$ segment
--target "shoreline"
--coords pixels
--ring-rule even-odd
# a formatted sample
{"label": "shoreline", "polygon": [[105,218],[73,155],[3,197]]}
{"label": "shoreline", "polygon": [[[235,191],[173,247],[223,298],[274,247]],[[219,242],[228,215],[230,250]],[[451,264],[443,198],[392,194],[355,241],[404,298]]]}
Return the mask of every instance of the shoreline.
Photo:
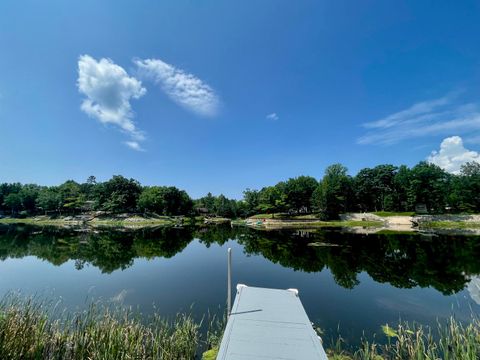
{"label": "shoreline", "polygon": [[98,228],[105,227],[135,229],[164,226],[169,227],[198,226],[205,226],[223,224],[229,224],[233,226],[245,226],[257,229],[271,230],[292,229],[344,228],[356,232],[374,233],[387,231],[398,232],[458,231],[463,233],[480,235],[480,215],[406,215],[380,216],[373,213],[343,213],[340,220],[323,221],[312,215],[286,217],[285,215],[265,215],[267,216],[257,215],[244,219],[232,219],[217,217],[186,217],[148,216],[136,214],[126,214],[94,216],[90,215],[64,216],[53,218],[45,215],[22,218],[5,217],[0,219],[0,225],[17,224],[44,226]]}

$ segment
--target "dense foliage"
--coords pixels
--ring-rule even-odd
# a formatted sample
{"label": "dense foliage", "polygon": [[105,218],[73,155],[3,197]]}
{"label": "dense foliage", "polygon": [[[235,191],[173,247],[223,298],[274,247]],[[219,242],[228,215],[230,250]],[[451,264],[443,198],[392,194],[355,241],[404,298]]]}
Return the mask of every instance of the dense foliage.
{"label": "dense foliage", "polygon": [[173,187],[142,187],[138,181],[133,179],[128,179],[122,176],[117,175],[105,182],[97,183],[94,176],[89,177],[85,183],[80,184],[74,181],[70,180],[58,186],[45,187],[31,184],[23,185],[18,183],[8,184],[0,184],[0,212],[9,213],[13,215],[49,214],[75,214],[92,210],[108,211],[113,213],[132,212],[138,211],[155,213],[159,215],[187,215],[192,213],[193,201],[186,192]]}
{"label": "dense foliage", "polygon": [[422,209],[431,213],[460,212],[472,213],[480,211],[480,164],[475,162],[464,164],[459,174],[450,174],[434,164],[422,162],[413,167],[385,165],[362,169],[354,176],[350,176],[346,167],[340,164],[335,164],[328,167],[321,181],[309,176],[298,176],[258,190],[246,189],[242,200],[229,199],[223,195],[215,196],[210,193],[199,199],[193,201],[187,193],[174,187],[158,186],[143,187],[138,181],[114,175],[109,181],[97,183],[95,177],[91,176],[82,184],[70,180],[58,186],[45,187],[33,184],[5,183],[0,185],[0,212],[26,216],[32,214],[73,214],[91,210],[101,210],[115,213],[126,212],[146,212],[169,216],[201,214],[233,218],[250,216],[260,213],[282,213],[297,214],[318,213],[322,219],[335,219],[342,212],[393,211],[415,211]]}
{"label": "dense foliage", "polygon": [[471,213],[480,212],[480,163],[466,163],[459,174],[450,174],[434,164],[421,162],[412,168],[405,166],[381,165],[360,170],[356,176],[350,176],[346,167],[340,164],[331,165],[325,171],[324,177],[318,183],[314,178],[303,176],[263,188],[259,191],[248,189],[244,192],[243,210],[246,214],[287,212],[293,214],[316,212],[324,219],[336,219],[340,213],[347,212],[389,211],[398,212],[423,210],[433,213],[443,213],[448,212],[457,213],[464,212]]}

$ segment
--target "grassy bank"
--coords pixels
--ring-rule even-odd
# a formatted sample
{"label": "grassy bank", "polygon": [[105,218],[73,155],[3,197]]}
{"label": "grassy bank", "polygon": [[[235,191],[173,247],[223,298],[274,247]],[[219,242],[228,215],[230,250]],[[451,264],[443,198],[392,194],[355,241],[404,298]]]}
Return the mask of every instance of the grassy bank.
{"label": "grassy bank", "polygon": [[464,221],[432,221],[430,222],[422,222],[419,226],[423,229],[479,229],[480,227],[480,223],[478,222]]}
{"label": "grassy bank", "polygon": [[294,219],[303,220],[320,220],[319,216],[315,215],[316,214],[296,215],[290,215],[286,213],[271,213],[269,214],[257,214],[250,217],[250,218],[255,219],[275,219],[282,220],[280,219],[289,220],[296,220]]}
{"label": "grassy bank", "polygon": [[69,217],[58,218],[38,217],[31,218],[6,218],[0,219],[0,224],[25,224],[45,226],[66,226],[85,225],[94,227],[97,226],[126,227],[142,227],[151,226],[174,225],[175,221],[171,219],[166,219],[162,218],[158,219],[152,219],[137,217],[126,219],[106,218],[100,219],[96,219],[89,221],[85,221],[74,219],[69,219]]}
{"label": "grassy bank", "polygon": [[384,223],[375,221],[322,221],[300,222],[291,222],[293,221],[285,222],[280,221],[275,223],[269,223],[267,226],[270,228],[307,228],[311,227],[316,228],[342,227],[382,227]]}
{"label": "grassy bank", "polygon": [[[157,314],[146,320],[138,313],[113,305],[109,307],[93,304],[85,311],[69,314],[58,310],[54,304],[16,297],[9,297],[0,302],[0,353],[2,359],[22,360],[45,359],[126,359],[195,359],[201,345],[214,348],[204,354],[203,359],[214,359],[221,339],[224,321],[215,321],[210,324],[210,330],[205,340],[200,337],[200,324],[187,315],[179,315],[171,321],[164,320]],[[388,341],[381,344],[364,339],[358,348],[348,348],[341,337],[331,346],[324,344],[330,359],[336,360],[447,359],[463,359],[472,360],[480,358],[480,321],[473,317],[469,325],[464,325],[452,318],[446,323],[440,324],[434,329],[406,323],[393,327],[383,326],[383,336],[387,336]]]}
{"label": "grassy bank", "polygon": [[405,216],[414,216],[415,214],[415,212],[394,212],[381,211],[377,212],[373,212],[372,214],[382,217],[388,217]]}
{"label": "grassy bank", "polygon": [[322,221],[316,214],[300,215],[293,216],[283,213],[279,213],[275,214],[260,214],[249,217],[250,225],[255,226],[273,228],[315,228],[338,227],[381,227],[385,224],[381,221],[370,220],[366,221],[354,219],[352,220],[338,220]]}
{"label": "grassy bank", "polygon": [[18,360],[43,359],[155,359],[194,359],[199,343],[199,324],[194,322],[189,316],[179,316],[171,321],[166,321],[155,315],[146,323],[142,322],[139,315],[127,309],[100,307],[92,304],[88,310],[71,315],[57,314],[53,305],[34,301],[14,298],[5,300],[0,305],[0,353],[2,359]]}
{"label": "grassy bank", "polygon": [[[181,220],[177,219],[179,218],[164,216],[147,217],[136,215],[129,216],[104,216],[87,220],[77,217],[55,217],[41,216],[22,218],[0,218],[0,224],[23,224],[43,226],[62,226],[60,227],[75,226],[102,227],[115,227],[136,228],[162,226],[189,225],[200,225],[205,223],[204,217],[186,217]],[[209,222],[213,224],[220,221],[214,218]]]}
{"label": "grassy bank", "polygon": [[387,325],[383,327],[383,333],[388,339],[387,343],[382,345],[363,339],[360,348],[348,351],[343,349],[345,344],[341,338],[328,350],[329,359],[334,360],[398,360],[402,359],[421,360],[434,360],[438,359],[453,360],[457,359],[468,360],[475,360],[480,358],[480,322],[477,318],[473,318],[469,325],[465,325],[452,318],[447,323],[439,325],[434,329],[416,324],[403,323],[392,329]]}

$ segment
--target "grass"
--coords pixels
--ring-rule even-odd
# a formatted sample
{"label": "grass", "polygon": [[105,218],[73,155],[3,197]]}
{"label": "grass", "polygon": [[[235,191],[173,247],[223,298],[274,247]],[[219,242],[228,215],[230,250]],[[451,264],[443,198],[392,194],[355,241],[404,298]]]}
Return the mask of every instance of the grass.
{"label": "grass", "polygon": [[[85,222],[80,219],[65,219],[65,217],[53,218],[42,216],[36,216],[38,217],[20,218],[0,218],[0,224],[28,224],[42,226],[70,226],[83,225],[85,224],[91,227],[114,227],[137,228],[157,226],[173,226],[179,224],[187,226],[192,225],[204,225],[205,217],[183,217],[183,223],[178,222],[175,217],[161,216],[149,217],[135,216],[131,216],[127,218],[105,217],[99,217]],[[217,217],[219,218],[209,218],[210,223],[216,224],[230,221],[229,219]]]}
{"label": "grass", "polygon": [[[292,223],[293,226],[302,227],[308,226],[319,227],[382,227],[384,222],[372,221],[314,221],[316,222],[302,223]],[[290,223],[286,223],[287,226]]]}
{"label": "grass", "polygon": [[429,222],[422,222],[419,224],[420,228],[439,229],[476,229],[480,228],[480,223],[476,222],[458,221],[433,221]]}
{"label": "grass", "polygon": [[385,217],[402,216],[413,216],[416,214],[413,212],[394,212],[381,211],[377,212],[373,212],[373,214],[381,217]]}
{"label": "grass", "polygon": [[257,214],[250,217],[250,218],[257,219],[270,219],[274,218],[275,219],[283,219],[288,218],[288,215],[286,214],[281,213],[277,213],[275,214]]}
{"label": "grass", "polygon": [[[24,299],[17,296],[10,296],[0,301],[0,358],[16,360],[65,359],[69,360],[92,359],[153,359],[195,359],[201,344],[207,345],[207,350],[203,353],[202,360],[215,359],[225,324],[225,319],[220,321],[214,318],[210,322],[206,342],[202,341],[199,331],[201,324],[196,322],[188,315],[179,315],[171,321],[163,319],[157,314],[152,315],[148,320],[142,319],[140,314],[129,309],[112,305],[111,307],[92,304],[87,310],[70,314],[60,311],[55,304],[30,298]],[[383,333],[387,338],[387,342],[382,344],[363,338],[359,347],[347,350],[344,340],[340,337],[327,351],[330,360],[380,360],[407,359],[424,360],[443,359],[448,360],[459,359],[472,360],[480,358],[480,321],[473,316],[471,322],[466,325],[452,318],[444,323],[438,323],[437,328],[424,327],[414,323],[402,323],[395,327],[382,326]]]}
{"label": "grass", "polygon": [[17,297],[4,299],[0,305],[0,353],[2,359],[20,360],[47,359],[120,359],[194,359],[200,343],[199,329],[200,325],[186,315],[179,315],[172,321],[163,320],[156,314],[146,323],[141,320],[139,314],[124,308],[111,308],[93,304],[85,311],[69,315],[57,312],[52,304],[30,299],[22,300]]}
{"label": "grass", "polygon": [[269,219],[288,220],[319,220],[319,216],[316,214],[293,215],[291,215],[287,214],[289,213],[275,213],[273,214],[257,214],[250,217],[250,218],[255,219]]}
{"label": "grass", "polygon": [[64,221],[56,219],[45,219],[39,220],[32,218],[1,218],[0,220],[0,224],[32,224],[39,225],[63,225],[68,223]]}
{"label": "grass", "polygon": [[[174,225],[176,224],[175,220],[162,218],[157,219],[139,218],[135,218],[135,221],[129,220],[107,219],[95,219],[85,222],[88,226],[97,227],[97,226],[114,227],[141,227],[169,225]],[[85,223],[79,220],[67,220],[63,218],[52,219],[40,217],[42,218],[6,218],[0,219],[0,224],[26,224],[44,226],[57,226],[80,225]]]}
{"label": "grass", "polygon": [[303,222],[287,221],[283,222],[279,221],[279,222],[272,223],[265,225],[262,223],[257,226],[263,227],[267,226],[269,228],[308,228],[312,227],[315,228],[338,227],[381,227],[384,225],[383,222],[377,221],[319,221]]}
{"label": "grass", "polygon": [[383,333],[388,339],[387,343],[382,345],[363,339],[360,348],[351,351],[343,350],[343,339],[339,338],[335,344],[328,351],[329,359],[336,360],[386,360],[395,359],[434,360],[439,359],[452,360],[456,359],[469,360],[475,360],[480,358],[480,321],[476,318],[472,318],[471,324],[465,325],[451,317],[447,323],[438,324],[436,329],[415,324],[405,323],[399,324],[395,329],[386,325],[382,327]]}
{"label": "grass", "polygon": [[235,220],[231,220],[231,224],[233,225],[242,226],[246,225],[246,220],[242,219],[233,219]]}

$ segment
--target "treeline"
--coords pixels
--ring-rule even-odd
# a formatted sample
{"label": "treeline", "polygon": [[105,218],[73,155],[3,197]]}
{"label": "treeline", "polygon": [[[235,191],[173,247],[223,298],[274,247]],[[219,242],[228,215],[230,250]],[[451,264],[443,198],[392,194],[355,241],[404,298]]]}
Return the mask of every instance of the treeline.
{"label": "treeline", "polygon": [[415,167],[384,165],[362,169],[354,176],[350,176],[346,167],[340,164],[329,165],[321,181],[309,176],[301,176],[256,190],[246,189],[242,200],[229,199],[223,195],[215,196],[210,193],[199,199],[194,200],[184,191],[172,186],[143,186],[136,180],[117,175],[105,182],[97,182],[94,176],[89,177],[85,183],[80,183],[70,180],[58,186],[45,187],[34,184],[5,183],[0,185],[0,211],[14,215],[51,214],[69,214],[95,210],[109,211],[113,213],[134,212],[153,213],[167,216],[200,214],[221,216],[230,218],[245,217],[261,213],[288,213],[293,215],[315,213],[324,219],[336,219],[339,214],[347,212],[392,211],[396,212],[415,211],[420,208],[432,213],[480,213],[480,163],[473,162],[463,165],[460,173],[456,175],[448,173],[436,165],[421,161]]}
{"label": "treeline", "polygon": [[480,164],[475,162],[467,163],[461,167],[460,174],[456,175],[448,173],[436,165],[424,161],[411,168],[406,166],[380,165],[373,168],[364,168],[354,176],[348,175],[346,167],[340,164],[331,165],[325,171],[323,178],[319,181],[311,177],[302,176],[264,188],[259,191],[247,189],[244,193],[244,200],[249,214],[260,212],[274,213],[287,212],[295,214],[315,212],[323,219],[337,219],[340,213],[383,211],[399,212],[414,211],[421,209],[430,213],[480,213]]}
{"label": "treeline", "polygon": [[31,184],[24,185],[17,183],[10,184],[6,183],[0,185],[0,211],[14,215],[51,214],[65,215],[95,210],[100,210],[114,213],[137,212],[149,212],[169,216],[189,214],[193,211],[193,201],[186,192],[173,187],[159,186],[143,186],[136,180],[117,175],[105,182],[97,182],[95,176],[90,176],[85,183],[80,184],[72,180],[67,181],[61,185],[48,187]]}

